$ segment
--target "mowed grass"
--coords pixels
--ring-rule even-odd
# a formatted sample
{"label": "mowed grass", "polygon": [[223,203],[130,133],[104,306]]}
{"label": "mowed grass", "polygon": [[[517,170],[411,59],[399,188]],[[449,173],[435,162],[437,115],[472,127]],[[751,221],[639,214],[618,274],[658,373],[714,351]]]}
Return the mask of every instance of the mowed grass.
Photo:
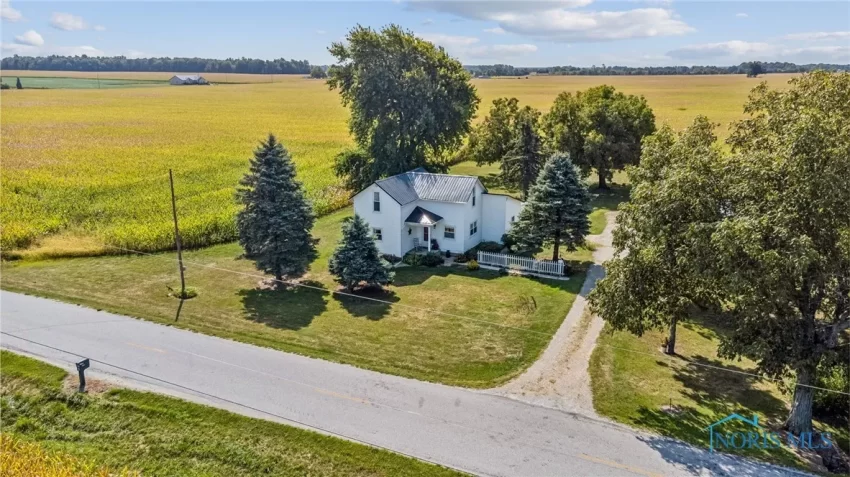
{"label": "mowed grass", "polygon": [[[351,193],[342,189],[332,171],[333,157],[353,143],[347,131],[347,110],[341,106],[337,93],[328,90],[324,82],[297,76],[274,76],[274,83],[226,85],[210,87],[160,87],[100,90],[3,90],[0,102],[4,185],[2,192],[2,247],[7,255],[11,249],[39,249],[39,254],[59,256],[109,253],[108,245],[147,251],[169,249],[172,244],[167,169],[174,169],[183,237],[191,248],[235,239],[233,192],[258,141],[271,131],[278,135],[294,156],[300,176],[319,215],[345,206]],[[699,113],[723,124],[742,116],[742,104],[757,81],[738,75],[693,77],[533,77],[529,79],[501,78],[473,81],[482,99],[478,120],[488,113],[493,98],[515,95],[523,103],[547,110],[557,93],[608,83],[627,93],[645,94],[659,121],[683,128]],[[109,73],[110,78],[164,79],[169,73]],[[766,81],[781,87],[792,75],[768,75]]]}
{"label": "mowed grass", "polygon": [[[456,472],[389,452],[288,426],[251,418],[165,396],[119,388],[86,394],[75,393],[71,386],[63,386],[64,370],[2,350],[0,376],[0,403],[3,415],[1,428],[4,450],[0,463],[10,464],[2,474],[51,476],[56,475],[243,476],[267,475],[274,476],[308,475],[326,476],[462,475]],[[26,468],[14,467],[25,463]]]}
{"label": "mowed grass", "polygon": [[200,296],[184,302],[178,319],[179,300],[168,296],[167,286],[179,287],[176,261],[173,252],[146,256],[113,256],[2,263],[3,289],[54,298],[209,334],[417,379],[471,387],[490,387],[504,382],[526,369],[540,354],[568,312],[585,277],[579,272],[567,281],[505,276],[486,270],[470,272],[460,267],[406,267],[397,269],[395,281],[387,293],[369,294],[390,304],[332,294],[338,287],[326,270],[328,260],[339,239],[342,220],[352,212],[348,208],[319,219],[313,233],[319,240],[319,254],[304,282],[321,290],[296,287],[288,290],[271,290],[261,284],[263,277],[248,260],[238,259],[243,250],[236,244],[219,245],[185,253],[187,285],[195,288]]}
{"label": "mowed grass", "polygon": [[[625,332],[611,332],[607,326],[598,339],[589,367],[594,406],[599,414],[616,421],[688,442],[705,448],[709,446],[708,426],[732,413],[748,416],[758,414],[760,424],[770,430],[780,430],[789,409],[790,395],[782,393],[775,382],[761,380],[741,373],[753,373],[756,365],[748,359],[728,360],[717,357],[717,348],[723,328],[706,321],[696,319],[677,328],[677,356],[671,357],[660,352],[664,331],[650,331],[640,338]],[[772,462],[818,472],[808,461],[821,461],[815,454],[799,455],[784,445],[781,449],[742,449],[734,452]],[[850,452],[850,431],[844,423],[815,422],[816,431],[830,432],[845,452]],[[720,432],[747,431],[751,429],[730,424]]]}

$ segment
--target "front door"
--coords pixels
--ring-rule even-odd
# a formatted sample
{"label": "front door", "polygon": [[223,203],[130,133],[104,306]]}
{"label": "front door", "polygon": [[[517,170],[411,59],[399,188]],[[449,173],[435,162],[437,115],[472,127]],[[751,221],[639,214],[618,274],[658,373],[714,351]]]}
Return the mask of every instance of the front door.
{"label": "front door", "polygon": [[429,233],[430,229],[429,227],[425,227],[421,230],[423,230],[423,240],[426,247],[428,246],[430,239]]}

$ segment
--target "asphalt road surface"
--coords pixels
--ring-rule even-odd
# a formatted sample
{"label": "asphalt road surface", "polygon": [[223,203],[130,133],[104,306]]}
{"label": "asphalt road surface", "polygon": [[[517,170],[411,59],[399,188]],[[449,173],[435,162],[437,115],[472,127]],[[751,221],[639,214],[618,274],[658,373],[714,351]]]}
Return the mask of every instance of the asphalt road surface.
{"label": "asphalt road surface", "polygon": [[93,359],[87,376],[116,381],[125,386],[161,392],[251,416],[312,428],[476,474],[507,476],[596,476],[717,475],[766,477],[798,474],[790,470],[717,454],[669,439],[639,432],[609,422],[476,391],[391,376],[336,363],[271,350],[64,303],[3,291],[0,295],[0,345],[69,368],[83,356]]}

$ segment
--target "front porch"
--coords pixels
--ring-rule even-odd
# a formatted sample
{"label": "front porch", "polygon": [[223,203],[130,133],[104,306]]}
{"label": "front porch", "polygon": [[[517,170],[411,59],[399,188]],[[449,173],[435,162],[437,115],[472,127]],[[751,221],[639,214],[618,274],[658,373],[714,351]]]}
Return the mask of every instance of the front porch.
{"label": "front porch", "polygon": [[405,225],[408,229],[408,235],[412,237],[410,243],[411,248],[402,251],[402,255],[412,251],[415,253],[427,253],[440,250],[439,242],[434,236],[434,232],[437,224],[444,218],[426,209],[417,206],[405,220]]}

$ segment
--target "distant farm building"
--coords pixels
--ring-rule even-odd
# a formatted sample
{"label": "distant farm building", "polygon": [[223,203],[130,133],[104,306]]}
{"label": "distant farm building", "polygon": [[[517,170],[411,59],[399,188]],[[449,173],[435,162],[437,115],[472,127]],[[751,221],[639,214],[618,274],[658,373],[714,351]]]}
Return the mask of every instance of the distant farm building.
{"label": "distant farm building", "polygon": [[208,85],[209,83],[205,78],[199,75],[175,75],[169,81],[171,85]]}

